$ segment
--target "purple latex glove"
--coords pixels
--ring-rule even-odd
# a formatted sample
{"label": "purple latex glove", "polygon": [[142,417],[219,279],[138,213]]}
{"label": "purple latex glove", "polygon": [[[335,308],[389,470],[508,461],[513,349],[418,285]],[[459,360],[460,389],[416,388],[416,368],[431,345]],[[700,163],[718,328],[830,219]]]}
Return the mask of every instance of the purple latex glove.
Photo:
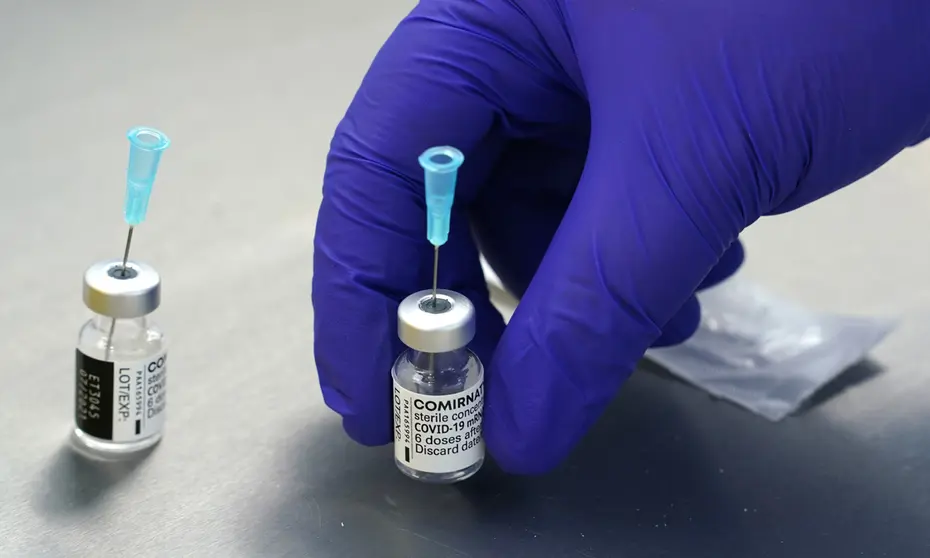
{"label": "purple latex glove", "polygon": [[[791,210],[828,194],[869,173],[903,149],[926,138],[930,121],[930,3],[923,0],[664,0],[423,0],[396,30],[377,57],[336,133],[329,156],[315,242],[313,290],[316,362],[326,404],[343,416],[344,429],[358,442],[371,445],[391,442],[390,369],[402,347],[396,337],[396,306],[404,296],[431,285],[432,247],[426,242],[423,186],[417,156],[430,145],[451,144],[465,152],[448,244],[441,251],[440,285],[467,294],[477,306],[479,333],[474,348],[488,364],[484,429],[488,450],[504,470],[521,473],[545,472],[560,462],[602,412],[649,346],[683,340],[693,332],[700,311],[693,295],[703,282],[718,281],[741,262],[738,234],[761,216]],[[507,330],[490,304],[470,227],[494,269],[523,299]]]}

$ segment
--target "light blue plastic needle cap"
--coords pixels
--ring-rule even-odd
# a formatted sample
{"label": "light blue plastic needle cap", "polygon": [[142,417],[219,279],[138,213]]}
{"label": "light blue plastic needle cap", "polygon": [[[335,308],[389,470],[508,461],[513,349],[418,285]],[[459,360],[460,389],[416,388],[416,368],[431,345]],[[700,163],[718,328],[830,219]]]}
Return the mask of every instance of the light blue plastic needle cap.
{"label": "light blue plastic needle cap", "polygon": [[127,173],[127,185],[124,212],[125,221],[131,226],[137,226],[145,220],[151,193],[162,153],[170,144],[169,138],[163,133],[152,128],[138,127],[130,130],[127,135],[130,143],[129,163]]}
{"label": "light blue plastic needle cap", "polygon": [[449,232],[452,206],[454,200],[458,169],[464,161],[464,155],[456,148],[449,146],[437,146],[426,150],[419,158],[419,162],[424,170],[425,196],[427,207],[427,235],[429,242],[435,246],[440,246],[446,243]]}

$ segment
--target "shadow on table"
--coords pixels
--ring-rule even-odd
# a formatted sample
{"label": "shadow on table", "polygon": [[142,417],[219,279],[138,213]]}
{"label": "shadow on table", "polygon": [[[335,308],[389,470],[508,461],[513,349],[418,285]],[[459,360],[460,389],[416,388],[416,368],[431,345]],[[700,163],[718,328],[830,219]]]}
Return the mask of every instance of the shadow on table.
{"label": "shadow on table", "polygon": [[[917,556],[925,548],[923,536],[930,514],[914,506],[912,482],[889,473],[888,460],[814,410],[775,424],[714,399],[682,383],[639,372],[629,381],[600,421],[560,469],[541,477],[512,477],[488,463],[475,478],[456,486],[427,486],[407,479],[394,469],[391,448],[364,448],[347,441],[337,422],[304,432],[305,445],[289,456],[294,473],[281,500],[276,502],[252,543],[265,555],[449,557],[475,556],[612,557],[846,556],[859,555]],[[856,375],[871,378],[868,367]]]}
{"label": "shadow on table", "polygon": [[41,481],[34,497],[34,506],[41,513],[47,515],[63,515],[80,514],[93,507],[111,490],[132,476],[139,466],[151,452],[152,448],[137,455],[117,461],[105,461],[92,459],[76,451],[71,445],[66,443],[51,458],[47,467],[41,474]]}
{"label": "shadow on table", "polygon": [[848,390],[876,379],[886,370],[877,363],[867,359],[855,364],[846,370],[836,378],[821,388],[806,402],[799,409],[798,413],[803,413],[819,406],[841,395]]}

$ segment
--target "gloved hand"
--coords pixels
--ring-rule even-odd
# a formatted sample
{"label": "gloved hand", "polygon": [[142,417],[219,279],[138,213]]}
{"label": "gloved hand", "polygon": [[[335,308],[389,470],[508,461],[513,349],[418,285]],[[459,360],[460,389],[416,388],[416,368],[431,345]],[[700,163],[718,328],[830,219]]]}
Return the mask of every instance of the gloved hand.
{"label": "gloved hand", "polygon": [[[329,154],[315,241],[313,292],[316,360],[325,403],[344,417],[344,430],[361,444],[387,444],[392,438],[389,370],[402,347],[396,337],[396,306],[403,297],[431,285],[432,248],[425,239],[424,196],[417,156],[432,145],[450,144],[464,151],[449,243],[440,250],[440,286],[465,293],[476,304],[479,332],[474,348],[488,365],[484,425],[487,448],[503,469],[519,473],[545,472],[559,463],[598,417],[650,345],[681,341],[694,331],[700,311],[693,295],[704,281],[717,281],[738,265],[743,255],[736,241],[741,231],[761,216],[795,209],[855,181],[930,133],[930,2],[915,0],[665,0],[422,0],[381,49],[336,133]],[[523,299],[507,330],[490,304],[470,226],[493,268]]]}

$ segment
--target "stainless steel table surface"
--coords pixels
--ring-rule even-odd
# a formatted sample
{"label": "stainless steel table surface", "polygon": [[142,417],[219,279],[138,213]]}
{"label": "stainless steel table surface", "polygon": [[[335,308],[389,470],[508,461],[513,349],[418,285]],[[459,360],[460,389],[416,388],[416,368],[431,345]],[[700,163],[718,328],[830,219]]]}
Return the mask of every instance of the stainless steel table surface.
{"label": "stainless steel table surface", "polygon": [[[817,309],[903,316],[903,324],[865,363],[845,375],[804,412],[777,425],[766,422],[660,374],[638,371],[594,430],[560,469],[545,477],[510,478],[489,465],[472,481],[456,487],[426,487],[404,479],[393,467],[390,448],[362,448],[345,438],[336,416],[323,406],[313,367],[310,286],[312,237],[324,158],[331,133],[377,48],[412,2],[396,0],[295,1],[0,1],[0,262],[0,356],[0,556],[307,556],[315,558],[386,557],[917,557],[930,555],[930,342],[930,277],[927,212],[930,202],[930,145],[909,151],[853,188],[789,216],[764,220],[747,232],[747,274]],[[87,316],[80,299],[81,273],[91,262],[120,255],[125,230],[120,217],[128,128],[139,123],[160,127],[171,136],[147,221],[137,232],[133,254],[159,268],[164,277],[164,304],[157,317],[172,339],[167,434],[156,450],[137,462],[105,466],[82,460],[66,448],[72,409],[72,360],[77,328]]]}

